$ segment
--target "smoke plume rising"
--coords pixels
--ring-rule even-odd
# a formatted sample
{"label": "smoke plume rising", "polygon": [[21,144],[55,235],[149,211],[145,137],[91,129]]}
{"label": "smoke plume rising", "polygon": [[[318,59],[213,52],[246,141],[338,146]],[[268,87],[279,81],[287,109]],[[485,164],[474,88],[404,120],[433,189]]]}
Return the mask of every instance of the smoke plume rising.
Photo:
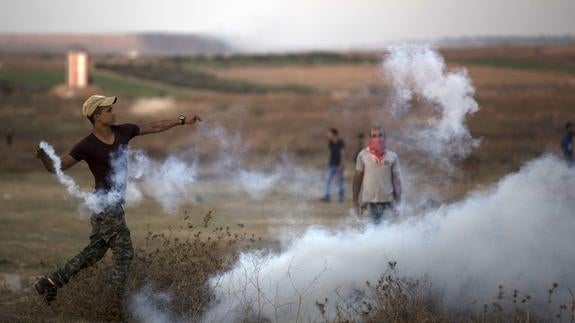
{"label": "smoke plume rising", "polygon": [[390,79],[393,91],[390,102],[390,107],[393,114],[399,117],[410,112],[416,104],[424,107],[433,116],[426,119],[424,123],[420,123],[405,130],[405,124],[403,135],[408,140],[405,144],[415,148],[424,153],[427,157],[449,166],[453,160],[459,160],[467,157],[480,142],[471,136],[465,122],[465,118],[478,110],[478,105],[473,97],[474,89],[471,81],[465,69],[447,70],[445,62],[439,53],[426,46],[418,45],[405,45],[388,47],[388,54],[382,64],[382,77]]}
{"label": "smoke plume rising", "polygon": [[[309,229],[302,237],[293,241],[280,253],[261,251],[243,253],[232,270],[211,280],[218,301],[207,314],[205,320],[232,321],[248,313],[257,313],[274,321],[289,322],[298,319],[319,319],[319,314],[314,302],[326,299],[344,302],[366,293],[365,280],[375,282],[386,269],[388,261],[396,261],[399,274],[415,278],[428,277],[437,293],[444,295],[444,301],[451,306],[466,308],[474,301],[488,302],[496,295],[498,284],[542,297],[554,281],[565,287],[575,285],[575,250],[570,247],[575,241],[575,218],[572,213],[575,208],[575,173],[554,156],[545,156],[529,163],[517,173],[507,176],[489,191],[474,193],[464,200],[429,212],[424,216],[402,222],[356,230],[352,229],[334,232],[318,228]],[[328,310],[332,318],[335,313],[332,305]],[[296,310],[300,306],[299,317]]]}

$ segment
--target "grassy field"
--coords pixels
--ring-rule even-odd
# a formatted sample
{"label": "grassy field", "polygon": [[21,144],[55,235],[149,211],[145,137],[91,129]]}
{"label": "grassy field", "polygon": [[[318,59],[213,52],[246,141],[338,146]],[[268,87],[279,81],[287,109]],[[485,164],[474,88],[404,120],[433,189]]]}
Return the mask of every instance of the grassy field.
{"label": "grassy field", "polygon": [[[168,85],[156,82],[137,79],[104,71],[95,70],[92,74],[92,81],[94,86],[104,91],[118,93],[116,94],[133,97],[150,96],[179,96],[189,94],[189,89],[181,89]],[[65,70],[61,68],[42,69],[18,68],[16,69],[8,69],[0,71],[0,81],[10,85],[14,88],[22,91],[39,92],[46,92],[65,82]]]}
{"label": "grassy field", "polygon": [[554,72],[571,74],[575,74],[575,64],[570,62],[560,63],[548,62],[532,59],[519,59],[495,57],[482,58],[470,59],[459,62],[468,65],[481,65],[490,66],[498,68],[504,68],[550,72]]}
{"label": "grassy field", "polygon": [[152,80],[175,86],[199,90],[206,90],[222,92],[239,93],[260,93],[279,92],[310,93],[311,89],[298,85],[284,84],[275,86],[259,84],[256,81],[248,82],[244,80],[240,80],[225,78],[220,78],[208,72],[193,68],[188,68],[184,66],[171,64],[171,62],[163,62],[159,63],[151,63],[135,64],[131,63],[117,64],[107,64],[101,63],[96,66],[101,69],[146,80]]}
{"label": "grassy field", "polygon": [[[187,77],[190,68],[200,70],[220,80],[252,84],[268,89],[293,87],[312,91],[230,91],[216,87],[196,89],[194,84],[169,82],[141,71],[127,75],[97,69],[93,75],[94,83],[102,92],[121,96],[117,106],[119,123],[171,118],[180,113],[198,112],[206,121],[197,128],[177,128],[162,134],[134,139],[132,147],[148,151],[152,157],[161,160],[171,153],[187,154],[202,161],[201,178],[194,192],[201,202],[187,203],[170,216],[150,199],[126,211],[135,246],[144,245],[147,232],[166,233],[180,226],[185,216],[200,224],[207,211],[214,211],[214,225],[237,226],[240,222],[250,234],[262,237],[261,245],[276,247],[283,234],[296,234],[310,225],[338,226],[344,222],[350,206],[349,194],[344,204],[323,204],[317,201],[320,196],[310,193],[306,199],[295,199],[285,192],[277,192],[254,202],[243,193],[239,193],[214,175],[218,154],[212,137],[201,135],[221,126],[232,134],[240,133],[245,165],[267,170],[286,151],[297,165],[323,172],[327,157],[325,133],[328,127],[338,127],[351,152],[355,149],[357,133],[364,132],[374,123],[383,123],[390,134],[390,145],[408,163],[418,157],[403,154],[393,136],[405,125],[382,110],[390,87],[380,80],[378,62],[372,58],[340,58],[329,56],[287,56],[267,58],[257,56],[236,59],[180,58],[175,61],[187,68],[173,70],[179,79]],[[49,91],[64,80],[64,74],[57,62],[13,57],[5,61],[0,78],[16,86],[13,93],[5,94],[0,102],[0,134],[11,127],[15,132],[15,142],[10,146],[0,143],[0,217],[0,275],[16,275],[20,283],[0,284],[0,288],[15,290],[0,300],[12,300],[29,293],[30,279],[49,270],[81,249],[88,239],[90,222],[77,215],[78,202],[70,199],[52,175],[46,173],[31,153],[39,140],[48,140],[63,154],[91,130],[89,123],[81,117],[80,107],[84,97],[60,98]],[[442,50],[450,67],[466,67],[476,89],[476,99],[482,109],[468,120],[472,136],[483,138],[481,146],[460,165],[462,173],[445,186],[440,178],[435,183],[447,201],[457,200],[472,190],[481,189],[520,167],[524,162],[547,152],[558,153],[558,141],[565,121],[575,121],[575,79],[572,68],[573,45],[562,48],[525,49],[511,50],[504,48],[452,50]],[[82,164],[69,171],[85,190],[90,190],[91,180],[86,166]],[[349,192],[353,166],[352,157],[347,157],[346,184]],[[160,103],[151,97],[170,98],[170,104]],[[312,191],[321,191],[323,183],[319,182]],[[149,110],[137,110],[147,103]]]}
{"label": "grassy field", "polygon": [[40,69],[15,69],[13,70],[4,70],[0,71],[0,80],[12,83],[15,87],[19,87],[29,91],[45,91],[59,84],[63,84],[65,80],[64,69],[48,69],[44,70]]}

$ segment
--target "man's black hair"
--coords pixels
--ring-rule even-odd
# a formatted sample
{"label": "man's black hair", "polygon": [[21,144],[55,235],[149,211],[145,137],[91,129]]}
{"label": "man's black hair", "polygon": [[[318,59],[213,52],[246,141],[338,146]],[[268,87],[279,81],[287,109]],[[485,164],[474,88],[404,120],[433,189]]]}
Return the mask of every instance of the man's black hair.
{"label": "man's black hair", "polygon": [[106,107],[102,106],[98,106],[94,111],[88,118],[92,125],[94,124],[94,116],[101,113]]}
{"label": "man's black hair", "polygon": [[571,122],[567,122],[565,125],[565,130],[567,130],[572,127],[573,124]]}
{"label": "man's black hair", "polygon": [[335,128],[330,128],[330,129],[329,131],[336,136],[338,136],[338,130]]}

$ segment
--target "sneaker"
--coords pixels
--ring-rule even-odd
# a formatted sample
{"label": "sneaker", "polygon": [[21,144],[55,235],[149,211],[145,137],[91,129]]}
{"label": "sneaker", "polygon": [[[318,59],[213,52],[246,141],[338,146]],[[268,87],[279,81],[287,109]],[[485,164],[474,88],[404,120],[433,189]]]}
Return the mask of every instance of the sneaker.
{"label": "sneaker", "polygon": [[328,203],[330,202],[330,198],[328,197],[324,197],[319,200],[322,202]]}
{"label": "sneaker", "polygon": [[38,294],[43,297],[44,301],[48,305],[52,304],[50,303],[55,300],[57,293],[57,287],[55,283],[49,277],[43,276],[33,285]]}

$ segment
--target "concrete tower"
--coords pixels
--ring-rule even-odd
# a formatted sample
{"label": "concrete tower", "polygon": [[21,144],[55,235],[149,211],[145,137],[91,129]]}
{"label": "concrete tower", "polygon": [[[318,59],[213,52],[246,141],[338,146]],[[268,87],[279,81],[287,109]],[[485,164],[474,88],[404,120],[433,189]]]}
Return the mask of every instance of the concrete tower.
{"label": "concrete tower", "polygon": [[67,79],[68,87],[72,89],[81,89],[86,88],[89,84],[90,61],[88,53],[84,51],[69,51],[68,54],[68,58]]}

